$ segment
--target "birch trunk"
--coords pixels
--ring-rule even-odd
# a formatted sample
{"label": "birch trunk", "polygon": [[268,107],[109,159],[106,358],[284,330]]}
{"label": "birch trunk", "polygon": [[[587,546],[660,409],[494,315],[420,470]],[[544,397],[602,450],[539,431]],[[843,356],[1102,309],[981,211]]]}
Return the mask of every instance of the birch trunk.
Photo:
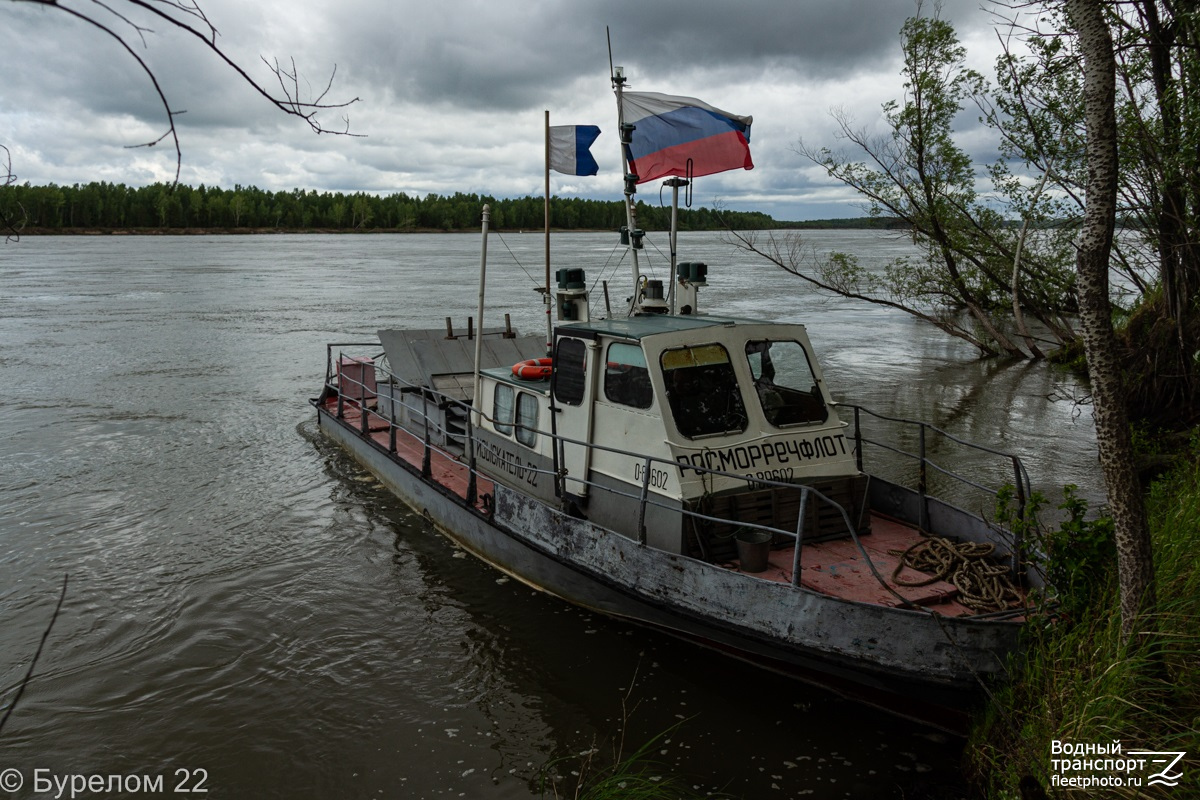
{"label": "birch trunk", "polygon": [[1092,387],[1099,457],[1107,489],[1110,512],[1114,521],[1123,634],[1127,637],[1141,629],[1141,618],[1154,609],[1155,598],[1152,550],[1142,493],[1134,465],[1132,441],[1116,336],[1113,328],[1108,279],[1116,207],[1118,170],[1115,101],[1115,62],[1112,38],[1105,17],[1103,4],[1090,0],[1066,0],[1066,10],[1079,38],[1079,45],[1083,58],[1087,165],[1086,207],[1077,252],[1078,286],[1082,335]]}

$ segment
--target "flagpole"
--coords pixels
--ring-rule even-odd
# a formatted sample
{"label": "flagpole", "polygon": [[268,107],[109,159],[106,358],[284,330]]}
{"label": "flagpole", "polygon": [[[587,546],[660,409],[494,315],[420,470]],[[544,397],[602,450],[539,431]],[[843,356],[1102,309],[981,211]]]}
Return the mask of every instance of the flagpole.
{"label": "flagpole", "polygon": [[482,211],[482,239],[481,248],[477,314],[477,329],[475,333],[474,360],[473,402],[474,419],[473,424],[477,426],[481,425],[482,404],[481,391],[481,354],[484,329],[485,291],[486,281],[487,243],[490,215],[490,205],[484,204]]}
{"label": "flagpole", "polygon": [[627,316],[631,316],[637,304],[640,281],[641,277],[634,234],[636,227],[633,200],[636,187],[630,168],[627,143],[630,132],[626,131],[624,120],[623,101],[623,89],[626,79],[622,67],[616,67],[611,76],[616,95],[618,108],[618,138],[621,151],[621,161],[625,182],[625,190],[627,225],[632,268],[633,292]]}
{"label": "flagpole", "polygon": [[545,286],[544,302],[546,317],[546,327],[547,355],[553,351],[553,334],[550,253],[550,162],[551,156],[549,114],[548,108],[545,112],[545,171],[544,232]]}

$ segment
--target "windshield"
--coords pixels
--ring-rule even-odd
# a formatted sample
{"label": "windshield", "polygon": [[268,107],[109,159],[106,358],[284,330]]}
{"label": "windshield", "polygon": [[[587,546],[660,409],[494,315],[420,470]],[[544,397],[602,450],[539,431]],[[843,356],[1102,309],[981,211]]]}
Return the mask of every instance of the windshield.
{"label": "windshield", "polygon": [[677,430],[688,439],[727,433],[739,433],[746,430],[748,419],[729,354],[719,343],[663,351],[660,359],[665,382],[667,398]]}
{"label": "windshield", "polygon": [[747,341],[746,353],[756,392],[766,420],[773,426],[782,427],[823,422],[829,417],[805,350],[797,341]]}
{"label": "windshield", "polygon": [[643,409],[650,408],[653,401],[653,391],[645,358],[640,346],[620,342],[609,345],[606,365],[604,383],[605,397],[612,402]]}

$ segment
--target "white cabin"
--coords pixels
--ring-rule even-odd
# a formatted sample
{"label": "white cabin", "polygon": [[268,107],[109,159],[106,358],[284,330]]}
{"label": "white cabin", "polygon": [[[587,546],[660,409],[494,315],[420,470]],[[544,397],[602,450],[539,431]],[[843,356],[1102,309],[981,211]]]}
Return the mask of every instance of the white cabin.
{"label": "white cabin", "polygon": [[[497,481],[571,509],[571,513],[635,537],[641,535],[630,515],[643,491],[655,496],[644,524],[647,543],[668,551],[706,556],[715,546],[670,508],[735,507],[738,519],[786,528],[796,526],[799,491],[762,483],[811,484],[849,507],[861,503],[862,482],[845,428],[830,398],[803,326],[713,317],[650,315],[571,323],[556,327],[552,376],[537,381],[518,378],[511,367],[483,370],[476,423],[485,445],[477,456],[482,470]],[[723,538],[718,530],[707,538]]]}

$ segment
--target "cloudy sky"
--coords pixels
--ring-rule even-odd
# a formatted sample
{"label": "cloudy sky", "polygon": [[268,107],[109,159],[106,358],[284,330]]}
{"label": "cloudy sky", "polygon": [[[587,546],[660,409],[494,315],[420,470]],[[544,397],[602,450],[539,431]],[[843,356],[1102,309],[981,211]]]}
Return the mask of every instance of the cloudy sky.
{"label": "cloudy sky", "polygon": [[[201,44],[139,14],[123,0],[109,0],[107,6],[152,29],[141,35],[94,0],[59,1],[113,27],[151,67],[178,117],[184,184],[411,194],[477,192],[503,197],[542,194],[542,115],[549,109],[552,124],[597,124],[604,131],[593,148],[602,172],[588,179],[553,175],[552,192],[616,200],[621,186],[606,36],[610,28],[614,63],[625,67],[632,89],[694,96],[733,113],[754,115],[751,148],[756,168],[698,179],[694,204],[767,212],[782,220],[860,215],[860,203],[792,150],[798,140],[837,147],[830,110],[841,107],[865,127],[879,126],[881,103],[901,96],[898,30],[915,8],[914,0],[604,0],[199,0],[226,52],[267,88],[275,80],[260,57],[297,65],[308,97],[320,92],[337,65],[329,100],[360,99],[344,111],[322,114],[325,127],[340,129],[342,112],[359,138],[314,134],[305,123],[275,110]],[[21,182],[70,184],[101,180],[139,185],[173,178],[176,157],[168,145],[130,149],[165,132],[165,113],[152,85],[123,46],[96,28],[55,8],[7,1],[0,6],[0,140],[11,152],[12,170]],[[954,23],[975,67],[988,74],[996,51],[995,17],[987,0],[944,0],[941,16]],[[965,133],[962,144],[985,155],[995,147],[984,135]],[[646,184],[641,198],[657,202],[657,184]]]}

